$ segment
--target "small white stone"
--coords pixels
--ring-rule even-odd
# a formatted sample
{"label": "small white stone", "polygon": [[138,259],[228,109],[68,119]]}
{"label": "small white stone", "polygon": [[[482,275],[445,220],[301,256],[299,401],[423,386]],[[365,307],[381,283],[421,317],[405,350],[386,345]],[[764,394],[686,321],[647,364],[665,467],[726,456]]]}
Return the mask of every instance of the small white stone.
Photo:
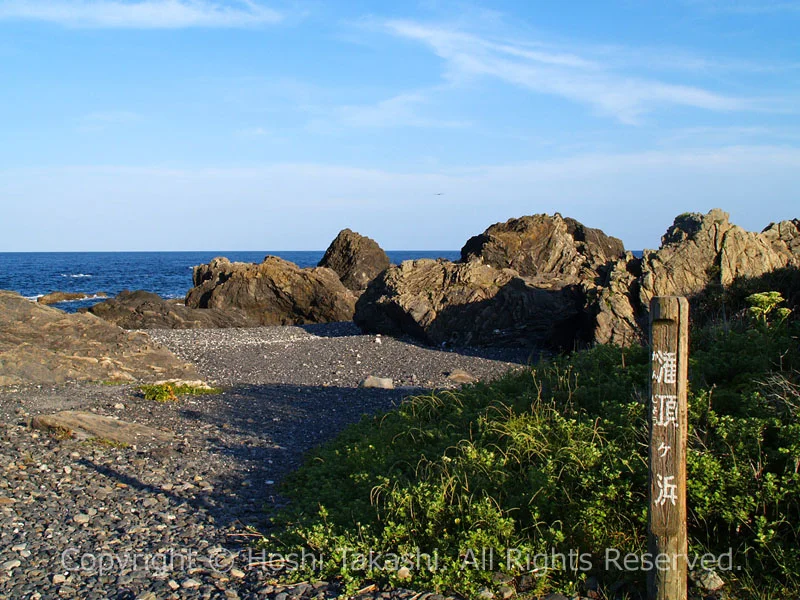
{"label": "small white stone", "polygon": [[81,524],[85,524],[90,522],[91,518],[89,515],[83,513],[79,513],[73,517],[73,521],[76,523]]}
{"label": "small white stone", "polygon": [[114,403],[114,408],[118,410],[122,410],[125,409],[125,405],[121,403],[116,403],[115,405]]}

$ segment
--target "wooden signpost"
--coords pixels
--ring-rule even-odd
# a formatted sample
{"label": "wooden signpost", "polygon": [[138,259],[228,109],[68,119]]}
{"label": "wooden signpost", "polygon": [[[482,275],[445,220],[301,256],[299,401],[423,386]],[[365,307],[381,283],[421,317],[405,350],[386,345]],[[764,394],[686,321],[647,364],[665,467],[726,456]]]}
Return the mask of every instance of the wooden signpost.
{"label": "wooden signpost", "polygon": [[689,304],[685,297],[654,297],[650,304],[651,377],[649,421],[650,440],[649,459],[650,488],[649,517],[649,548],[654,564],[648,575],[648,599],[653,600],[685,600],[687,596],[687,560],[686,487],[687,415],[688,321]]}

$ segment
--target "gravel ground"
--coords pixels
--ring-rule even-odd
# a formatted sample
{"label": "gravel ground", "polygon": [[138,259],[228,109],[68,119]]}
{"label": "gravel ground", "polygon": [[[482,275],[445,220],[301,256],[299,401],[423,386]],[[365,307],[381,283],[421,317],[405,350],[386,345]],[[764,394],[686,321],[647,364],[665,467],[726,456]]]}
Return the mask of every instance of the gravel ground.
{"label": "gravel ground", "polygon": [[[360,335],[351,323],[322,326],[147,332],[156,340],[196,364],[204,379],[223,385],[225,393],[162,404],[144,400],[133,385],[72,384],[56,387],[4,388],[0,398],[0,598],[262,598],[337,597],[337,586],[318,581],[290,588],[279,586],[268,571],[250,564],[260,558],[249,550],[248,528],[265,529],[264,505],[282,502],[273,490],[283,475],[300,465],[304,452],[326,440],[363,415],[394,406],[414,388],[455,386],[446,377],[453,369],[462,369],[479,378],[492,378],[529,359],[518,351],[444,351],[421,347],[405,341]],[[120,448],[92,441],[59,440],[26,426],[31,416],[67,409],[90,411],[171,431],[177,438],[172,444]],[[409,597],[418,600],[439,600],[434,596],[403,590],[369,590],[361,594],[366,598]],[[369,375],[393,378],[395,390],[361,389],[357,384]]]}

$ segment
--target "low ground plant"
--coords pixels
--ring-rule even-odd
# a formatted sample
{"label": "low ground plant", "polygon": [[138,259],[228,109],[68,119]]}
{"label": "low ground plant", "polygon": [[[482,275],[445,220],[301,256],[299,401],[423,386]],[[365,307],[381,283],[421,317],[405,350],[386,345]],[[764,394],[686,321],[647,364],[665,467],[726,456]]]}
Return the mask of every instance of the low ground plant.
{"label": "low ground plant", "polygon": [[201,395],[212,395],[221,393],[222,389],[206,386],[201,386],[184,383],[174,383],[168,382],[163,384],[144,385],[139,388],[145,399],[161,402],[179,401],[179,396],[186,395],[198,396]]}

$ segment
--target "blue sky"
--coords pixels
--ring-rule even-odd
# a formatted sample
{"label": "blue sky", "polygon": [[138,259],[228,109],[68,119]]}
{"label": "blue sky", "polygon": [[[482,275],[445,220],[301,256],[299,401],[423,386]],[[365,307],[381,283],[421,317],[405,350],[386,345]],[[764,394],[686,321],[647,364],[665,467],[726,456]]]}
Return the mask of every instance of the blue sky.
{"label": "blue sky", "polygon": [[771,221],[800,217],[800,0],[539,1],[478,3],[429,0],[420,2],[203,0],[0,0],[0,202],[4,223],[0,251],[107,250],[322,250],[342,227],[351,227],[391,249],[454,249],[492,223],[527,214],[559,212],[622,238],[629,249],[654,248],[676,214],[722,207],[737,225],[760,230]]}

